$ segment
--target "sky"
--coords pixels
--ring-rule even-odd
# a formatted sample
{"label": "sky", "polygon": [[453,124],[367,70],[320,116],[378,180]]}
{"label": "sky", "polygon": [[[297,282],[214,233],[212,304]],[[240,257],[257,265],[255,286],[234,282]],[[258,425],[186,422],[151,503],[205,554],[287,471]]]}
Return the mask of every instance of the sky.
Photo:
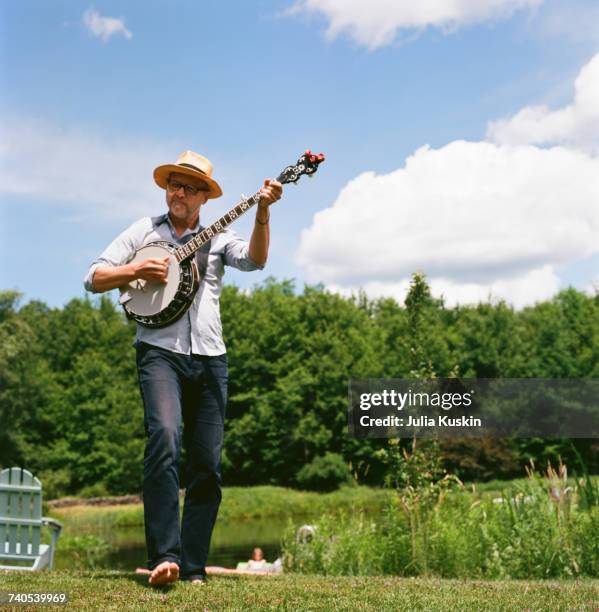
{"label": "sky", "polygon": [[[140,217],[165,212],[164,192],[151,180],[154,166],[172,162],[187,148],[209,157],[225,196],[202,207],[201,223],[208,225],[299,157],[306,148],[327,155],[316,176],[288,186],[271,213],[271,249],[266,270],[249,274],[227,268],[226,281],[248,289],[270,277],[295,280],[297,288],[317,283],[348,296],[362,289],[371,297],[391,296],[402,302],[413,271],[425,272],[433,292],[449,305],[505,300],[518,309],[542,301],[569,285],[592,294],[599,288],[599,3],[595,0],[370,0],[144,1],[5,0],[0,3],[0,289],[12,289],[56,307],[84,294],[83,278],[91,261],[122,231]],[[252,213],[232,228],[249,239]]]}

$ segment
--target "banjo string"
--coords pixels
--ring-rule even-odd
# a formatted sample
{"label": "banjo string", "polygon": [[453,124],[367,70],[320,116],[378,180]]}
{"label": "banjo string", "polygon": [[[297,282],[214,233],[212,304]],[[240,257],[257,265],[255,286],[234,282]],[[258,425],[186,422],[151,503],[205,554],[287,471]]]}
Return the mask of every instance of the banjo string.
{"label": "banjo string", "polygon": [[243,199],[234,207],[208,227],[203,230],[192,239],[177,249],[174,254],[179,263],[189,258],[215,235],[223,231],[232,223],[248,211],[259,202],[261,193],[257,192],[249,198]]}

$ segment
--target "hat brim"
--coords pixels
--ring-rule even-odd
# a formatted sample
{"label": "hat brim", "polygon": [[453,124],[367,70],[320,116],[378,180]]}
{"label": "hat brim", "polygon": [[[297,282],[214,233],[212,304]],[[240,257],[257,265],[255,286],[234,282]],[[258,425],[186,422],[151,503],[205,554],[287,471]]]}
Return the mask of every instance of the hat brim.
{"label": "hat brim", "polygon": [[171,173],[183,174],[195,177],[205,183],[209,188],[207,195],[208,199],[218,198],[223,195],[219,184],[202,172],[188,167],[175,164],[167,164],[155,168],[153,175],[157,185],[163,189],[166,189],[168,179]]}

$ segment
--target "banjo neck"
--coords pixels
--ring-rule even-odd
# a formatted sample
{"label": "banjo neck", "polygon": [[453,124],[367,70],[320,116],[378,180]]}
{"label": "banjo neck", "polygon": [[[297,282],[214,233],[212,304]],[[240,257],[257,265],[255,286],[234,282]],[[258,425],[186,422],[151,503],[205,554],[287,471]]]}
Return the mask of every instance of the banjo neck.
{"label": "banjo neck", "polygon": [[208,227],[205,228],[185,244],[174,251],[174,255],[179,263],[189,258],[215,235],[223,231],[232,223],[244,214],[260,201],[260,195],[258,191],[252,196],[243,200]]}
{"label": "banjo neck", "polygon": [[[258,192],[248,198],[245,198],[224,215],[208,227],[204,229],[193,238],[173,252],[176,260],[180,263],[192,257],[195,253],[199,249],[214,236],[223,231],[234,221],[244,214],[260,201],[260,193]],[[283,184],[296,183],[303,174],[310,176],[317,171],[318,166],[325,158],[323,154],[314,154],[308,149],[298,160],[296,164],[288,166],[280,173],[276,180]]]}

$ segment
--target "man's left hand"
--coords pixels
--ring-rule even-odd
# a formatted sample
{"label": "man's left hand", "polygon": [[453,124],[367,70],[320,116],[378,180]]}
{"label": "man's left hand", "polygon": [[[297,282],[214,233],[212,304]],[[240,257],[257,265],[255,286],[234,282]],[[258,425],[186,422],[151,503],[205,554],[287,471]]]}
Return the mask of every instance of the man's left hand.
{"label": "man's left hand", "polygon": [[260,190],[260,199],[259,206],[263,207],[271,205],[282,197],[282,184],[275,180],[267,179],[264,182],[264,186]]}

